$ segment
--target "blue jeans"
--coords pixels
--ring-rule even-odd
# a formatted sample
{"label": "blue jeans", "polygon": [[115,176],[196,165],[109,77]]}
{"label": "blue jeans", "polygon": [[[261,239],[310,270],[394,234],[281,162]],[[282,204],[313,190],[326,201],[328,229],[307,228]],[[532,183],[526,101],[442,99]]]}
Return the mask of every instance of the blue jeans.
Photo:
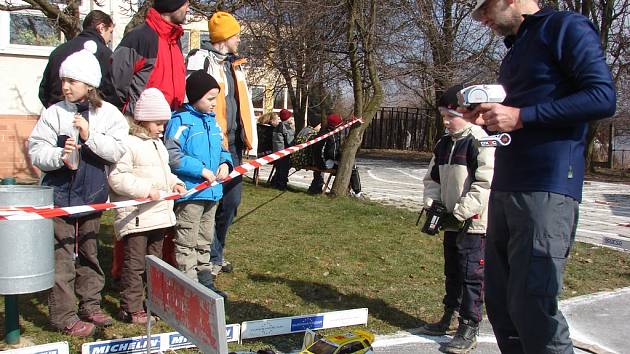
{"label": "blue jeans", "polygon": [[[210,262],[213,264],[223,264],[224,258],[224,251],[228,230],[237,212],[238,206],[240,205],[242,188],[242,176],[238,176],[232,180],[223,184],[223,197],[219,203],[215,219],[215,237],[211,249],[211,255]],[[230,147],[233,162],[235,167],[241,165],[241,159],[235,148]]]}

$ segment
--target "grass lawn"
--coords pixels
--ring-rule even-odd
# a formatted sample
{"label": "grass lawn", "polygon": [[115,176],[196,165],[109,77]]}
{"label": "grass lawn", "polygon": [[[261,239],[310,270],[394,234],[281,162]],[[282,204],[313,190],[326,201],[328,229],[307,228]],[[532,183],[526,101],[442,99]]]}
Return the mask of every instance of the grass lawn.
{"label": "grass lawn", "polygon": [[[220,275],[217,284],[219,288],[228,292],[230,296],[226,306],[227,323],[239,323],[243,321],[365,307],[369,308],[368,329],[380,335],[417,327],[440,316],[443,287],[441,238],[422,235],[415,225],[417,214],[409,211],[345,198],[332,199],[325,196],[311,196],[298,189],[284,192],[245,183],[242,203],[235,223],[230,231],[226,256],[236,267],[233,273]],[[630,254],[579,243],[574,246],[565,277],[564,298],[630,285]],[[65,340],[70,343],[72,352],[78,352],[83,341],[62,335],[49,326],[47,320],[46,293],[19,296],[22,334],[37,344]],[[242,345],[230,344],[230,350],[260,349],[268,347],[281,351],[293,350],[301,344],[301,335],[264,338],[259,341],[247,341]],[[103,219],[100,255],[104,269],[109,270],[111,262],[112,213],[108,212]],[[113,326],[97,333],[93,340],[119,338],[144,334],[144,328],[117,322]],[[118,294],[112,290],[108,281],[104,294],[103,308],[113,315],[117,312]],[[172,331],[162,321],[153,333]],[[4,325],[4,313],[0,312],[0,327]],[[3,299],[0,299],[0,311],[4,311]]]}

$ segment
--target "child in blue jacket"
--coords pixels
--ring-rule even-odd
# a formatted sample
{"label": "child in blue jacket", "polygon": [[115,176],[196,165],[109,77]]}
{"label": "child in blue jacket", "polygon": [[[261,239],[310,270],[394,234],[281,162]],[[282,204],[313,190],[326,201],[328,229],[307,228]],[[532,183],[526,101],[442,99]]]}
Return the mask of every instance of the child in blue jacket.
{"label": "child in blue jacket", "polygon": [[[169,154],[169,162],[172,172],[184,182],[188,190],[205,181],[212,182],[226,178],[233,166],[230,154],[225,148],[221,129],[215,119],[216,98],[220,89],[215,79],[202,70],[191,73],[186,82],[186,92],[189,103],[184,104],[181,110],[173,114],[167,125],[165,133],[165,141]],[[222,197],[222,184],[205,189],[184,198],[176,200],[175,211],[177,221],[175,227],[175,258],[178,269],[191,278],[222,295],[226,295],[213,287],[211,272],[210,251],[214,236],[214,221],[218,202]]]}

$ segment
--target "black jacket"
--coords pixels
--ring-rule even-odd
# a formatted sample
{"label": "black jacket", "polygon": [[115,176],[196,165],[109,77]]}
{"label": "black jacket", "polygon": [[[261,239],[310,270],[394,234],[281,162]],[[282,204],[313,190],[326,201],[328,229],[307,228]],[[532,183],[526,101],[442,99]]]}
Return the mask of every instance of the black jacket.
{"label": "black jacket", "polygon": [[97,45],[97,51],[95,55],[100,64],[102,76],[101,83],[99,88],[104,97],[109,97],[112,92],[112,86],[109,77],[110,60],[112,53],[111,49],[107,46],[101,35],[94,29],[86,29],[77,36],[69,41],[58,46],[50,55],[49,60],[42,77],[39,90],[39,97],[44,107],[48,107],[64,99],[61,90],[61,81],[59,75],[59,70],[62,63],[68,56],[83,49],[84,43],[89,40],[93,40]]}

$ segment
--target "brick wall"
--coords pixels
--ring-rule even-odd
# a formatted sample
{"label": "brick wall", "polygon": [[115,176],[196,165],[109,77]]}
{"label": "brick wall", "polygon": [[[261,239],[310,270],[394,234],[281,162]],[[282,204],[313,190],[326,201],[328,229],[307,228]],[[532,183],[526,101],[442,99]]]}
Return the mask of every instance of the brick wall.
{"label": "brick wall", "polygon": [[21,180],[32,180],[37,178],[39,171],[29,163],[27,149],[27,140],[39,116],[35,115],[0,115],[0,178],[9,177],[15,177]]}

